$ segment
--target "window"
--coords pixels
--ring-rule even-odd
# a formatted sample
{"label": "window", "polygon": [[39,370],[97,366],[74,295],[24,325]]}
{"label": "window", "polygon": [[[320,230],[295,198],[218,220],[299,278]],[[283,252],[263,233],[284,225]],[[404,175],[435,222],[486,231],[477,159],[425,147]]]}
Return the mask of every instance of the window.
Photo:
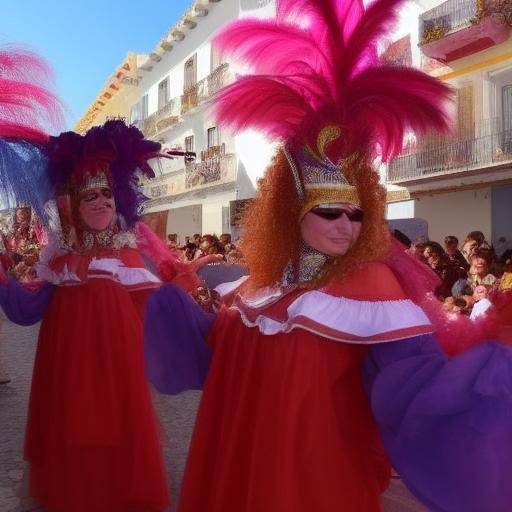
{"label": "window", "polygon": [[158,84],[158,109],[162,108],[168,103],[169,99],[169,78],[167,77]]}
{"label": "window", "polygon": [[502,124],[503,126],[502,139],[501,143],[503,152],[509,155],[512,153],[512,85],[509,84],[502,87]]}
{"label": "window", "polygon": [[148,116],[148,96],[147,94],[143,96],[141,100],[141,120],[145,120]]}
{"label": "window", "polygon": [[211,53],[210,58],[211,72],[212,72],[220,66],[222,62],[221,59],[221,55],[219,50],[217,46],[212,42],[211,45]]}
{"label": "window", "polygon": [[191,58],[186,61],[184,67],[184,91],[186,91],[195,85],[197,81],[197,75],[196,71],[197,65],[196,67],[197,56],[195,53]]}
{"label": "window", "polygon": [[218,132],[217,127],[212,127],[207,129],[207,148],[209,149],[215,146],[218,146]]}
{"label": "window", "polygon": [[192,135],[185,137],[185,151],[188,152],[193,152],[194,150],[194,136]]}
{"label": "window", "polygon": [[474,100],[473,85],[467,85],[457,89],[457,129],[459,140],[471,140],[475,137],[474,124]]}
{"label": "window", "polygon": [[502,88],[502,109],[503,131],[510,131],[512,128],[512,85],[504,85]]}
{"label": "window", "polygon": [[140,109],[141,109],[141,103],[137,103],[131,107],[130,112],[130,123],[133,124],[141,120],[141,113]]}

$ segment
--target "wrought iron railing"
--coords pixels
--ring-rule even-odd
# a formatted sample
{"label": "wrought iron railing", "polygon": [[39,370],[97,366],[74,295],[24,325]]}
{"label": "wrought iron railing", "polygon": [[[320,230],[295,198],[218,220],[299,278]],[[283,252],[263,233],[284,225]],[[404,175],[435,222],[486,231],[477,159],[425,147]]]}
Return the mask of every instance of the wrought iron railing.
{"label": "wrought iron railing", "polygon": [[179,122],[182,116],[203,102],[210,100],[220,89],[228,83],[230,79],[229,68],[228,64],[224,63],[218,67],[208,76],[190,88],[181,95],[172,99],[165,105],[142,121],[138,121],[135,123],[144,133],[148,137],[153,137],[165,130],[171,128]]}
{"label": "wrought iron railing", "polygon": [[234,154],[221,155],[214,156],[197,163],[191,164],[186,167],[185,182],[186,189],[200,188],[217,184],[230,182],[236,180],[236,158]]}
{"label": "wrought iron railing", "polygon": [[388,169],[388,182],[404,182],[428,176],[433,176],[449,172],[463,171],[469,169],[504,163],[512,160],[512,129],[503,129],[499,131],[490,130],[486,134],[484,130],[475,133],[475,137],[464,139],[444,138],[444,142],[440,137],[438,143],[431,143],[426,147],[400,156],[391,162]]}
{"label": "wrought iron railing", "polygon": [[167,104],[146,118],[143,123],[143,132],[147,137],[151,137],[170,127],[179,122],[181,106],[181,97],[177,97],[170,100]]}
{"label": "wrought iron railing", "polygon": [[236,179],[236,169],[237,163],[235,154],[229,154],[215,156],[194,164],[186,165],[185,169],[167,173],[155,178],[144,184],[143,189],[144,194],[151,200],[164,200],[170,196],[178,195],[193,190],[226,183],[233,183]]}
{"label": "wrought iron railing", "polygon": [[212,98],[222,87],[228,83],[229,77],[229,65],[225,63],[216,68],[210,75],[200,81],[183,93],[181,105],[181,115],[196,107],[203,102]]}
{"label": "wrought iron railing", "polygon": [[266,6],[267,5],[275,2],[275,0],[241,0],[240,5],[242,10],[255,10]]}
{"label": "wrought iron railing", "polygon": [[419,32],[424,42],[428,42],[428,35],[434,31],[438,31],[439,36],[468,24],[477,17],[478,11],[477,0],[448,0],[419,16]]}

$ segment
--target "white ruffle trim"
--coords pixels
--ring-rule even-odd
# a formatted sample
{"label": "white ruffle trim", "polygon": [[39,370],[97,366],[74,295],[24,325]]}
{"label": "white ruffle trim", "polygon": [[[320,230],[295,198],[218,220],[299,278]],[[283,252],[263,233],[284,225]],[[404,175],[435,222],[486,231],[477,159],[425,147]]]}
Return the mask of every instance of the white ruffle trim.
{"label": "white ruffle trim", "polygon": [[[160,280],[148,270],[144,268],[136,268],[126,267],[121,260],[114,258],[104,258],[100,259],[93,259],[88,268],[88,278],[101,278],[110,279],[120,283],[128,287],[132,287],[144,284],[159,284]],[[52,284],[61,286],[82,284],[82,280],[65,265],[62,271],[57,273],[45,262],[39,262],[37,269],[38,277]]]}
{"label": "white ruffle trim", "polygon": [[[334,296],[318,291],[309,291],[301,295],[287,307],[285,316],[287,320],[282,322],[264,315],[264,312],[251,321],[248,317],[252,305],[244,301],[243,306],[238,308],[245,324],[252,327],[258,327],[262,334],[271,335],[282,332],[286,333],[297,327],[316,332],[324,337],[356,343],[367,343],[396,340],[406,338],[409,334],[414,335],[433,331],[432,325],[422,309],[409,300],[371,301],[363,301]],[[395,338],[392,333],[397,333]]]}

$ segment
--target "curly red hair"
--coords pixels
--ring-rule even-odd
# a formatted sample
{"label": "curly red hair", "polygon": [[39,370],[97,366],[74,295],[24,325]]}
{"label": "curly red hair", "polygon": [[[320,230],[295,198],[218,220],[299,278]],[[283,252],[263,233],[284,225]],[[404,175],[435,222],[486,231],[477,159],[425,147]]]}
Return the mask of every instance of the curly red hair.
{"label": "curly red hair", "polygon": [[[296,269],[298,265],[301,236],[299,218],[302,205],[296,191],[294,179],[287,160],[282,150],[278,150],[264,176],[259,182],[258,193],[245,212],[243,222],[244,235],[240,245],[251,276],[247,287],[252,290],[267,286],[273,286],[281,282],[284,271],[290,260]],[[345,255],[329,259],[319,273],[316,279],[305,286],[312,287],[321,286],[334,277],[341,277],[350,273],[363,263],[380,259],[385,256],[389,249],[390,234],[385,219],[386,192],[379,183],[379,176],[365,160],[360,159],[354,163],[354,180],[365,216],[358,239]]]}

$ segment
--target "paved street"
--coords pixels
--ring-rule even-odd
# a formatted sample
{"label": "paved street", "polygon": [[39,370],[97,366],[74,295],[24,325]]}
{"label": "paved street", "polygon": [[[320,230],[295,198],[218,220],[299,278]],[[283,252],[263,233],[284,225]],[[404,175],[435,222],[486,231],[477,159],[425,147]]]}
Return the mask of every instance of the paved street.
{"label": "paved street", "polygon": [[[12,380],[9,384],[0,386],[0,512],[26,512],[38,510],[37,506],[23,495],[25,466],[22,459],[23,441],[30,382],[37,337],[38,326],[30,327],[18,327],[4,321],[0,336],[0,356]],[[167,434],[167,442],[164,449],[170,488],[175,503],[178,496],[192,428],[199,399],[199,392],[187,392],[175,397],[155,396],[155,404],[162,424]],[[427,511],[415,502],[399,481],[394,480],[383,501],[383,512],[422,512]]]}

